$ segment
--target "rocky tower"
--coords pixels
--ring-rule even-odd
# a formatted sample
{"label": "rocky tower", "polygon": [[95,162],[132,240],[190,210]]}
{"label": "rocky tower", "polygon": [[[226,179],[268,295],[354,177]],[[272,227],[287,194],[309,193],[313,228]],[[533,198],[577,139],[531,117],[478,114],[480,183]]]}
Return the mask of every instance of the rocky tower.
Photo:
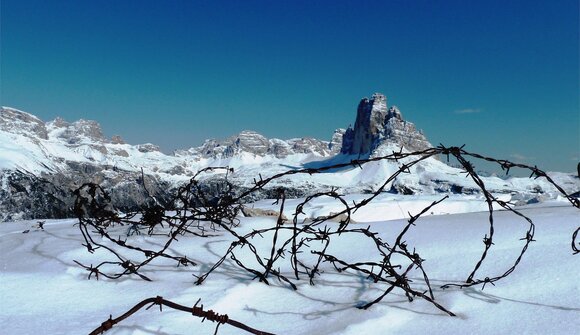
{"label": "rocky tower", "polygon": [[370,100],[364,97],[360,102],[357,109],[357,115],[354,128],[349,127],[343,137],[343,144],[341,152],[348,154],[357,154],[368,153],[372,151],[374,145],[381,136],[384,130],[384,123],[387,113],[387,100],[385,96],[379,93],[375,93]]}
{"label": "rocky tower", "polygon": [[357,111],[357,115],[354,127],[349,127],[343,135],[341,153],[346,154],[371,154],[382,144],[387,143],[391,143],[411,151],[427,149],[432,146],[421,132],[417,130],[413,124],[404,120],[401,113],[397,107],[393,106],[387,109],[387,99],[383,94],[375,93],[370,99],[364,98],[360,101]]}

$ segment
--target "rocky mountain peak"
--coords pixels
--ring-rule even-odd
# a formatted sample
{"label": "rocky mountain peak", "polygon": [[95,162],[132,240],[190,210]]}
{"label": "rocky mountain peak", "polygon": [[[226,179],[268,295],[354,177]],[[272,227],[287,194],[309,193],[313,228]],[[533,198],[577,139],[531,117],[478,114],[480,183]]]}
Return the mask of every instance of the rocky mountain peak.
{"label": "rocky mountain peak", "polygon": [[372,105],[373,109],[375,109],[378,111],[385,111],[387,107],[387,97],[384,95],[380,93],[374,93],[369,101]]}
{"label": "rocky mountain peak", "polygon": [[[307,137],[284,140],[273,138],[269,139],[255,131],[245,130],[238,134],[222,140],[210,139],[212,140],[206,140],[202,146],[197,148],[192,148],[186,151],[179,151],[175,153],[178,155],[188,155],[198,156],[206,158],[228,158],[243,153],[247,153],[259,156],[271,155],[281,159],[293,154],[315,154],[321,156],[325,156],[329,155],[331,151],[329,142],[319,140]],[[334,150],[340,150],[340,142],[339,148]]]}
{"label": "rocky mountain peak", "polygon": [[374,144],[384,130],[383,128],[387,113],[387,99],[383,94],[375,93],[369,101],[368,97],[361,100],[357,109],[357,115],[355,123],[352,144],[350,152],[355,154],[371,152]]}
{"label": "rocky mountain peak", "polygon": [[346,154],[371,154],[380,146],[384,143],[390,143],[395,144],[400,147],[404,147],[408,150],[420,150],[432,147],[420,130],[418,132],[413,124],[404,120],[400,111],[395,105],[387,109],[387,99],[385,95],[378,93],[374,93],[371,99],[363,98],[360,102],[357,109],[357,115],[354,127],[349,127],[342,136],[342,144],[341,153]]}
{"label": "rocky mountain peak", "polygon": [[52,127],[61,128],[65,128],[69,126],[70,125],[67,121],[60,117],[57,117],[51,122],[48,123],[51,124]]}
{"label": "rocky mountain peak", "polygon": [[206,140],[202,146],[198,148],[192,148],[191,151],[203,157],[210,158],[226,158],[231,157],[240,152],[247,152],[259,155],[264,155],[268,150],[269,143],[267,138],[254,131],[248,130],[244,130],[238,134],[222,140],[218,140],[214,139]]}
{"label": "rocky mountain peak", "polygon": [[232,154],[239,150],[253,153],[260,156],[266,154],[268,150],[269,144],[268,139],[262,135],[254,131],[246,130],[239,133],[234,141],[232,148],[233,151]]}
{"label": "rocky mountain peak", "polygon": [[0,107],[0,130],[10,133],[23,135],[29,137],[36,137],[40,139],[47,139],[48,135],[45,123],[33,115],[13,108],[5,107]]}
{"label": "rocky mountain peak", "polygon": [[398,106],[392,106],[388,109],[387,114],[387,120],[391,118],[395,118],[401,121],[403,121],[402,115],[400,111],[397,107]]}
{"label": "rocky mountain peak", "polygon": [[111,143],[114,144],[126,144],[126,143],[123,138],[119,135],[113,135],[111,139]]}
{"label": "rocky mountain peak", "polygon": [[342,145],[343,139],[344,134],[346,133],[346,129],[342,128],[339,128],[334,131],[331,140],[328,146],[332,155],[336,155],[336,154],[340,153]]}
{"label": "rocky mountain peak", "polygon": [[77,121],[70,123],[59,117],[47,124],[50,131],[51,135],[64,140],[69,144],[79,144],[88,141],[94,143],[107,143],[108,141],[104,136],[100,125],[98,122],[91,120],[87,120],[81,119]]}

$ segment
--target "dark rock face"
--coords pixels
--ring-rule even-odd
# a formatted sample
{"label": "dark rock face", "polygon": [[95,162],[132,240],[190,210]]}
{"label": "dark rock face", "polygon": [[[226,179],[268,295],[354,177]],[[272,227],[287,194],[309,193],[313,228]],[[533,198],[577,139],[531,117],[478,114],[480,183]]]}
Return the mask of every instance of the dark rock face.
{"label": "dark rock face", "polygon": [[350,154],[362,154],[371,152],[381,136],[384,129],[384,124],[387,112],[387,100],[385,96],[376,92],[370,100],[366,98],[362,99],[357,109],[357,117],[355,122],[353,143]]}
{"label": "dark rock face", "polygon": [[[320,191],[320,190],[311,185],[302,185],[294,187],[289,183],[283,186],[268,186],[253,192],[241,199],[241,203],[246,203],[253,202],[264,199],[275,199],[279,197],[282,188],[287,198],[294,198],[305,197],[316,191]],[[224,196],[229,190],[228,182],[222,177],[211,177],[200,181],[196,188],[202,191],[207,199],[218,199]],[[233,196],[238,196],[248,191],[250,188],[246,186],[238,185],[231,190]],[[172,194],[176,193],[176,189],[172,189]],[[322,191],[329,191],[330,187],[327,188]],[[230,182],[236,185],[235,181],[230,180]],[[163,199],[171,199],[167,197]]]}
{"label": "dark rock face", "polygon": [[342,142],[341,149],[340,153],[345,154],[353,154],[354,152],[353,146],[354,144],[354,130],[349,124],[349,126],[345,131],[342,138]]}
{"label": "dark rock face", "polygon": [[[126,171],[121,171],[113,178],[109,170],[100,166],[89,164],[81,164],[68,162],[74,173],[64,174],[54,174],[38,176],[19,171],[0,171],[0,183],[7,186],[0,189],[0,221],[35,219],[67,218],[74,217],[73,207],[75,200],[73,191],[86,182],[92,182],[100,184],[111,196],[111,202],[119,211],[135,211],[148,202],[148,196],[139,173]],[[145,180],[147,188],[157,199],[162,205],[170,201],[172,194],[171,186],[155,177],[146,175]]]}
{"label": "dark rock face", "polygon": [[0,189],[0,207],[2,210],[0,213],[0,221],[6,221],[24,219],[49,218],[60,218],[71,217],[72,200],[70,192],[64,187],[56,185],[42,178],[16,171],[5,171],[0,176],[1,183],[8,186],[4,188]]}
{"label": "dark rock face", "polygon": [[425,137],[422,132],[417,130],[413,124],[404,120],[401,113],[397,107],[393,106],[387,109],[387,98],[383,95],[379,93],[375,93],[371,99],[365,98],[362,99],[357,109],[357,116],[354,127],[349,127],[342,137],[342,144],[341,153],[350,155],[357,154],[370,154],[383,143],[393,143],[410,151],[423,150],[432,147]]}

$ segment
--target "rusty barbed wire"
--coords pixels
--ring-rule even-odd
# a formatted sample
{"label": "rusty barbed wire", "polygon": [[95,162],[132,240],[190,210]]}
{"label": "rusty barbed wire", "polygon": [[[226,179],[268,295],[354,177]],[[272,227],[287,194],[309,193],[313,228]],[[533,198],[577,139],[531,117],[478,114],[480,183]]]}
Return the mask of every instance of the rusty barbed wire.
{"label": "rusty barbed wire", "polygon": [[202,318],[202,322],[206,320],[217,323],[215,333],[217,334],[220,324],[228,324],[249,333],[257,335],[274,335],[274,334],[252,328],[238,321],[229,318],[229,316],[225,314],[219,314],[211,310],[204,310],[203,305],[197,306],[201,300],[200,298],[193,307],[182,305],[165,299],[159,296],[143,300],[118,317],[113,319],[111,316],[98,327],[88,334],[91,335],[99,335],[111,329],[115,325],[126,319],[140,310],[145,306],[150,305],[145,309],[149,309],[156,305],[160,307],[160,311],[162,311],[162,306],[165,306],[171,309],[190,313],[194,316]]}
{"label": "rusty barbed wire", "polygon": [[[483,248],[481,256],[463,283],[447,283],[440,288],[463,287],[492,284],[510,275],[517,267],[529,246],[534,241],[535,225],[531,219],[506,202],[493,195],[468,158],[487,161],[496,164],[507,173],[513,168],[528,170],[533,178],[543,178],[575,207],[580,209],[580,200],[569,194],[547,174],[536,167],[488,157],[466,151],[461,147],[440,146],[413,152],[398,151],[387,155],[316,168],[290,170],[264,178],[260,174],[251,187],[243,189],[237,187],[227,178],[234,170],[227,167],[212,167],[203,169],[194,175],[187,184],[179,188],[166,207],[161,206],[147,190],[150,199],[139,212],[117,213],[106,192],[99,185],[88,183],[83,185],[74,192],[76,199],[74,209],[87,251],[91,253],[100,248],[112,254],[112,259],[93,266],[74,261],[89,272],[88,279],[101,276],[114,279],[124,276],[135,275],[145,280],[151,280],[140,271],[156,258],[172,259],[178,266],[196,266],[192,256],[167,251],[181,236],[188,235],[204,238],[218,232],[228,234],[233,240],[219,259],[204,272],[196,276],[195,284],[201,284],[228,259],[255,279],[269,285],[272,277],[296,291],[298,282],[305,276],[314,285],[323,265],[328,264],[338,272],[355,271],[363,274],[384,292],[370,302],[357,307],[367,309],[379,302],[396,289],[401,290],[410,302],[417,297],[428,301],[439,310],[451,316],[455,314],[436,302],[431,283],[423,265],[424,260],[415,249],[407,244],[404,237],[423,215],[449,197],[444,196],[414,215],[410,213],[407,223],[390,245],[369,228],[351,227],[352,215],[384,192],[398,176],[411,172],[410,168],[429,158],[439,156],[454,157],[482,195],[487,205],[489,230],[483,238]],[[386,160],[398,164],[398,169],[384,180],[376,189],[357,202],[349,203],[336,188],[308,195],[294,207],[291,221],[283,215],[287,201],[285,190],[279,189],[274,203],[279,209],[275,225],[242,233],[237,229],[243,204],[274,181],[296,174],[316,174],[347,167],[361,168],[367,163]],[[494,244],[495,231],[494,218],[494,205],[514,214],[529,224],[522,237],[523,245],[512,265],[498,274],[478,276],[481,268]],[[336,237],[345,235],[354,235],[363,237],[370,242],[376,252],[372,258],[351,262],[329,253],[329,248]],[[341,204],[343,210],[315,218],[303,219],[305,206],[319,198],[332,198]],[[129,236],[142,233],[166,238],[165,243],[159,250],[148,249],[132,242]],[[210,193],[202,181],[205,174],[216,171],[223,172],[217,192]],[[269,234],[273,235],[267,253],[261,253],[252,241],[264,238]],[[574,253],[579,253],[575,241],[579,228],[573,233],[572,246]],[[129,227],[124,237],[115,237],[120,227]],[[410,280],[410,274],[419,271],[422,281]],[[240,256],[240,252],[251,256],[251,262]],[[292,269],[291,273],[280,269],[285,265]],[[332,220],[338,220],[338,224],[327,225]]]}

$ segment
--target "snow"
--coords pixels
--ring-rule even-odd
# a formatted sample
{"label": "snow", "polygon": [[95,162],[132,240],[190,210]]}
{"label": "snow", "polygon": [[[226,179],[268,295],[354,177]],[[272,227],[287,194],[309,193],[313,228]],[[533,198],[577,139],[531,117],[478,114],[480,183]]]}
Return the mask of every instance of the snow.
{"label": "snow", "polygon": [[45,154],[40,146],[39,146],[30,138],[18,135],[0,131],[0,170],[16,169],[20,169],[31,172],[38,172],[46,170],[46,168],[42,162],[47,160]]}
{"label": "snow", "polygon": [[[487,212],[480,212],[483,201],[475,196],[455,196],[433,208],[433,215],[422,217],[406,236],[408,246],[415,247],[425,261],[424,265],[433,285],[436,300],[459,316],[451,318],[421,298],[409,303],[400,290],[395,290],[380,303],[367,310],[359,310],[354,306],[375,299],[385,287],[367,280],[361,274],[353,272],[337,273],[328,265],[312,287],[306,279],[299,282],[296,292],[283,283],[271,279],[269,286],[255,280],[228,260],[201,285],[196,286],[192,274],[201,275],[224,253],[232,239],[225,234],[210,238],[182,237],[173,249],[184,251],[200,265],[193,267],[179,267],[162,261],[152,264],[145,274],[154,280],[148,283],[136,277],[126,277],[120,280],[87,280],[88,273],[72,261],[77,260],[86,264],[96,264],[109,257],[100,252],[87,253],[74,220],[48,220],[41,231],[35,221],[0,223],[0,329],[7,334],[85,334],[96,328],[112,314],[115,318],[143,299],[159,295],[183,305],[193,305],[200,297],[205,307],[261,330],[282,334],[573,334],[580,328],[580,284],[578,280],[579,256],[572,255],[570,246],[571,234],[580,223],[579,211],[563,201],[551,201],[519,208],[537,224],[535,238],[520,264],[509,277],[485,287],[439,289],[442,284],[464,281],[483,251],[482,237],[488,232]],[[109,330],[106,334],[213,334],[216,325],[174,310],[153,308],[141,311]],[[407,210],[413,213],[438,198],[432,196],[396,197],[387,193],[356,213],[354,226],[369,226],[387,241],[392,241],[404,225]],[[496,239],[488,257],[477,278],[498,275],[511,266],[521,249],[528,223],[510,213],[498,210],[495,215]],[[332,241],[333,252],[354,259],[368,260],[373,251],[360,237],[344,234]],[[305,207],[306,216],[315,217],[336,210],[338,203],[321,198]],[[240,232],[275,224],[273,218],[241,218]],[[163,238],[140,236],[128,237],[146,244],[159,246]],[[271,236],[252,240],[258,249],[268,250]],[[239,330],[222,324],[218,334],[240,334]],[[269,201],[259,201],[254,206],[264,208],[274,208]],[[361,195],[348,195],[348,201],[363,199]],[[300,200],[290,200],[285,208],[290,208]],[[414,277],[416,285],[421,285],[420,278]]]}

